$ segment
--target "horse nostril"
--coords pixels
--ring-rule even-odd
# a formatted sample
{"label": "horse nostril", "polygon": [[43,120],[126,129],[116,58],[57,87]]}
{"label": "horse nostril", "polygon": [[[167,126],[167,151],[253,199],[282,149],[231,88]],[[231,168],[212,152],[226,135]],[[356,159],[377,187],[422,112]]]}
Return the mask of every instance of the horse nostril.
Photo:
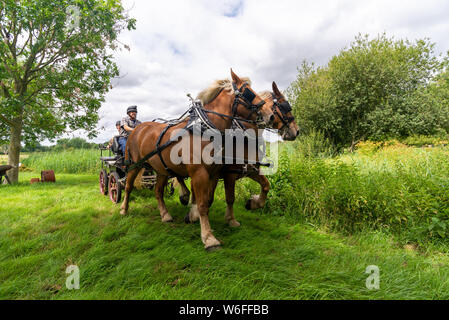
{"label": "horse nostril", "polygon": [[270,124],[272,124],[274,122],[275,118],[275,116],[273,115],[271,115],[270,120]]}

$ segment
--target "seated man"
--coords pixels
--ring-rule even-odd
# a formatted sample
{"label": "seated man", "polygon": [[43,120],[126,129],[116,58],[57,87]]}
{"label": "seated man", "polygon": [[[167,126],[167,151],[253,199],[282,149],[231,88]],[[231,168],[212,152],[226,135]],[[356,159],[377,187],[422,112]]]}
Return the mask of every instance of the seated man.
{"label": "seated man", "polygon": [[136,119],[137,115],[137,106],[132,106],[127,109],[127,114],[128,116],[122,119],[121,123],[121,127],[119,140],[120,148],[123,154],[124,156],[125,154],[126,143],[129,135],[141,122],[140,121]]}
{"label": "seated man", "polygon": [[[120,135],[121,127],[121,121],[117,121],[116,123],[116,127],[119,135]],[[112,147],[113,143],[115,137],[113,138],[109,141],[109,143],[107,147],[109,150]]]}

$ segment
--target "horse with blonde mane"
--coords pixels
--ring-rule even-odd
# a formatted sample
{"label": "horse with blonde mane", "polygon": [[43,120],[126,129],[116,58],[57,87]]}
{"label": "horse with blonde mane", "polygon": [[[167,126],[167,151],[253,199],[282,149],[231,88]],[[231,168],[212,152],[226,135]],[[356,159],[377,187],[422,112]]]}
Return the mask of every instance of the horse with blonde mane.
{"label": "horse with blonde mane", "polygon": [[[127,214],[129,206],[129,197],[134,185],[134,181],[142,166],[151,166],[157,173],[157,180],[155,188],[155,193],[162,221],[170,223],[173,219],[166,207],[164,200],[164,188],[170,176],[181,178],[190,177],[192,188],[194,188],[201,227],[201,238],[206,250],[210,251],[221,246],[220,242],[214,236],[211,229],[208,216],[210,204],[209,198],[214,194],[216,185],[223,165],[214,163],[210,164],[205,163],[200,155],[200,164],[195,164],[194,157],[199,158],[194,153],[194,148],[190,148],[188,155],[181,155],[185,160],[186,156],[190,160],[176,165],[172,160],[171,155],[172,150],[180,141],[170,139],[175,131],[187,128],[189,121],[187,119],[174,125],[153,122],[140,125],[129,136],[126,148],[125,161],[133,163],[129,168],[126,181],[125,196],[121,208],[121,214]],[[224,135],[224,130],[231,128],[233,120],[237,118],[248,123],[257,123],[261,125],[269,125],[275,119],[271,104],[267,103],[256,94],[249,84],[241,79],[231,70],[232,80],[217,81],[204,92],[210,101],[202,107],[207,114],[208,122]],[[202,140],[200,147],[201,155],[209,143]],[[188,141],[193,145],[193,132],[189,132]]]}
{"label": "horse with blonde mane", "polygon": [[[226,222],[232,227],[239,227],[240,223],[235,219],[233,207],[235,199],[235,185],[237,180],[247,177],[259,183],[261,190],[259,195],[254,195],[247,201],[246,208],[252,210],[263,208],[266,202],[268,193],[270,189],[270,184],[267,178],[260,173],[259,167],[253,165],[227,164],[222,169],[220,176],[224,181],[227,207],[225,217]],[[277,86],[274,81],[272,85],[273,92],[265,91],[258,94],[263,99],[272,105],[272,109],[275,115],[275,119],[270,127],[278,131],[283,140],[288,141],[294,141],[299,134],[299,128],[292,114],[292,109],[288,102]],[[199,217],[198,215],[194,189],[192,186],[192,208],[185,218],[185,222],[189,223],[197,221]],[[183,181],[178,181],[181,188],[180,193],[180,199],[182,204],[186,205],[189,201],[190,192]],[[259,130],[259,128],[251,124],[245,124],[245,129],[253,129],[259,137],[264,130]],[[198,97],[203,100],[205,98],[201,93]],[[209,201],[213,203],[213,194]]]}

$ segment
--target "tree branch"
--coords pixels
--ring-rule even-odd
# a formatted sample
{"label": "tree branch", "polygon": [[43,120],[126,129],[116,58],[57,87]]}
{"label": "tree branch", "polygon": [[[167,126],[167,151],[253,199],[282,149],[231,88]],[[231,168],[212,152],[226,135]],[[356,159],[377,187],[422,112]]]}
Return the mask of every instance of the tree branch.
{"label": "tree branch", "polygon": [[11,97],[10,93],[8,89],[4,83],[2,82],[0,82],[0,87],[1,85],[4,95],[4,97],[9,98]]}
{"label": "tree branch", "polygon": [[0,120],[1,120],[11,126],[13,125],[13,122],[5,117],[1,114],[0,115]]}
{"label": "tree branch", "polygon": [[30,29],[28,38],[24,44],[22,48],[18,54],[18,56],[21,56],[22,55],[24,51],[31,39],[33,35],[32,36],[31,27],[30,25]]}

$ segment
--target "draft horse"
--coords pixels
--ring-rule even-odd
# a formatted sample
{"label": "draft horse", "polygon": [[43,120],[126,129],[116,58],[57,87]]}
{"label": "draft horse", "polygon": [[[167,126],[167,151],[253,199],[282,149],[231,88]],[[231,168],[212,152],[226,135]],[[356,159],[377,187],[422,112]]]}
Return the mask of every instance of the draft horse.
{"label": "draft horse", "polygon": [[[174,164],[170,156],[172,149],[180,142],[170,138],[174,131],[187,128],[189,122],[186,120],[175,125],[156,123],[147,123],[137,127],[130,135],[127,142],[125,160],[130,164],[126,181],[125,196],[121,208],[121,214],[126,214],[129,207],[129,198],[136,177],[142,166],[151,166],[157,173],[157,179],[155,189],[155,193],[162,221],[169,222],[173,220],[166,207],[164,200],[164,188],[170,175],[180,178],[190,177],[192,186],[195,192],[201,227],[201,239],[207,251],[220,247],[220,243],[213,234],[210,225],[208,216],[210,195],[214,194],[216,185],[223,165],[214,163],[206,164],[201,157],[199,164],[194,164],[195,155],[191,147],[189,156],[191,161]],[[210,124],[224,135],[224,131],[231,128],[234,119],[249,123],[260,123],[261,126],[268,125],[275,119],[271,106],[255,93],[248,82],[240,79],[231,69],[232,81],[228,80],[216,81],[207,91],[211,100],[206,103],[203,108]],[[202,142],[200,148],[201,154],[209,143]],[[193,146],[193,133],[189,132],[190,142]]]}
{"label": "draft horse", "polygon": [[[247,177],[259,183],[261,188],[260,194],[252,196],[247,202],[246,207],[249,211],[265,207],[265,205],[270,186],[268,179],[260,173],[259,166],[251,165],[230,164],[232,165],[224,165],[220,173],[220,178],[224,179],[224,186],[225,190],[227,207],[225,217],[226,222],[232,227],[239,227],[240,223],[236,220],[234,215],[233,206],[235,199],[235,184],[237,180]],[[286,141],[294,141],[299,134],[299,128],[292,113],[292,109],[285,97],[278,88],[274,81],[272,85],[273,92],[265,91],[258,94],[271,105],[275,118],[270,128],[276,129],[281,136]],[[192,187],[192,208],[185,218],[185,222],[189,223],[197,221],[199,217],[197,210],[194,187]],[[180,200],[182,204],[187,205],[190,193],[183,180],[177,180],[181,188],[180,193]],[[259,128],[250,123],[239,125],[245,129],[252,129],[256,132],[257,136],[261,138],[263,130],[259,130]],[[214,202],[211,194],[210,203]],[[244,154],[248,157],[248,149]],[[202,99],[201,93],[199,98]]]}
{"label": "draft horse", "polygon": [[[246,203],[246,210],[255,210],[264,207],[266,202],[268,193],[270,189],[270,184],[266,176],[260,173],[260,170],[256,166],[228,165],[222,169],[222,177],[223,175],[227,206],[225,218],[228,224],[233,227],[237,227],[241,225],[235,218],[233,209],[233,205],[235,200],[235,184],[237,180],[247,177],[259,183],[260,187],[260,194],[252,196]],[[263,92],[259,95],[266,101],[273,101],[273,111],[275,115],[275,119],[271,127],[277,130],[284,141],[294,141],[299,134],[299,128],[292,113],[292,109],[288,102],[278,88],[275,82],[272,83],[273,92]]]}

